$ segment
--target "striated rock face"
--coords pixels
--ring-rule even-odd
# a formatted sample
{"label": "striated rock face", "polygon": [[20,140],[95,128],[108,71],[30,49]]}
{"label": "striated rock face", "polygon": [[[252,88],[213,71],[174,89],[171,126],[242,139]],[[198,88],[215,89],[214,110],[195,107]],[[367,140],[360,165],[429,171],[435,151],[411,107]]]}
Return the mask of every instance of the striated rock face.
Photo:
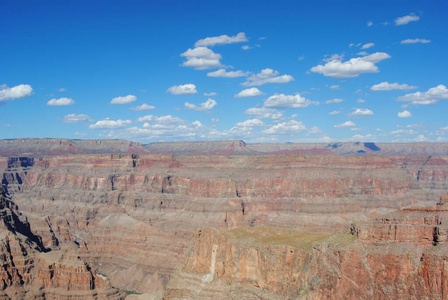
{"label": "striated rock face", "polygon": [[27,156],[34,157],[38,156],[59,155],[81,154],[104,153],[149,153],[141,144],[134,142],[123,140],[81,140],[59,139],[46,139],[30,138],[28,139],[22,139],[0,140],[0,155],[5,156]]}
{"label": "striated rock face", "polygon": [[[114,287],[140,293],[160,293],[183,262],[190,241],[199,227],[214,227],[222,230],[243,227],[265,226],[291,228],[305,232],[326,234],[339,230],[348,231],[352,221],[358,223],[401,208],[433,205],[435,196],[448,189],[447,170],[447,156],[317,156],[305,156],[295,153],[278,155],[231,155],[107,154],[0,158],[1,181],[32,226],[30,230],[40,237],[43,248],[58,249],[69,243],[79,245],[78,256],[92,268],[105,275]],[[271,293],[282,295],[291,293],[270,279],[262,279],[279,288]],[[236,273],[235,269],[228,269],[225,274]]]}
{"label": "striated rock face", "polygon": [[177,142],[161,142],[144,145],[136,142],[115,139],[99,140],[53,139],[43,139],[31,138],[29,139],[16,139],[0,140],[0,155],[7,156],[39,156],[62,155],[79,154],[122,153],[141,154],[153,152],[183,155],[245,155],[268,154],[280,154],[297,153],[305,155],[391,155],[395,156],[422,155],[448,155],[448,143],[382,143],[364,142],[314,143],[281,143],[259,144],[247,144],[241,140],[207,141]]}
{"label": "striated rock face", "polygon": [[[164,299],[226,299],[230,298],[251,299],[434,299],[448,299],[448,283],[445,278],[448,267],[448,244],[440,242],[436,245],[418,245],[397,241],[368,241],[351,234],[313,234],[267,227],[241,228],[225,231],[210,229],[199,230],[182,269],[176,273],[168,284]],[[434,218],[434,212],[427,212],[427,218]]]}
{"label": "striated rock face", "polygon": [[124,294],[111,287],[108,281],[100,277],[88,265],[79,258],[77,247],[67,244],[61,249],[50,249],[45,247],[40,236],[33,234],[27,219],[17,212],[17,208],[13,203],[6,199],[4,194],[0,194],[0,214],[1,218],[0,229],[0,259],[2,263],[0,269],[0,298],[11,299],[124,299]]}

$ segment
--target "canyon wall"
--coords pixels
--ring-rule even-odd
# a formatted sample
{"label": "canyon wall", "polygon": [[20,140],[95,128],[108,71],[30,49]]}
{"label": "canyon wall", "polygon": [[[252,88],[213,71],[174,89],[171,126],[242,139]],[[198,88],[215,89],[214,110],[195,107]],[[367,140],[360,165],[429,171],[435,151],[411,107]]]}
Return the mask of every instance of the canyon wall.
{"label": "canyon wall", "polygon": [[164,299],[315,299],[448,299],[448,282],[446,278],[448,270],[448,245],[446,241],[448,230],[448,207],[439,206],[422,209],[408,209],[387,215],[369,222],[352,225],[351,233],[322,234],[299,232],[295,230],[268,227],[240,228],[231,230],[203,229],[198,231],[183,267],[174,274],[167,287]]}
{"label": "canyon wall", "polygon": [[440,194],[448,188],[447,174],[448,164],[446,156],[307,156],[292,153],[275,155],[198,155],[190,156],[166,154],[109,154],[0,158],[2,181],[15,203],[30,222],[33,232],[41,237],[43,246],[50,248],[69,243],[78,245],[79,257],[108,279],[115,288],[142,293],[161,293],[183,261],[190,242],[198,228],[211,227],[230,230],[234,228],[264,226],[288,228],[325,235],[335,231],[349,231],[352,222],[364,221],[401,208],[431,206]]}

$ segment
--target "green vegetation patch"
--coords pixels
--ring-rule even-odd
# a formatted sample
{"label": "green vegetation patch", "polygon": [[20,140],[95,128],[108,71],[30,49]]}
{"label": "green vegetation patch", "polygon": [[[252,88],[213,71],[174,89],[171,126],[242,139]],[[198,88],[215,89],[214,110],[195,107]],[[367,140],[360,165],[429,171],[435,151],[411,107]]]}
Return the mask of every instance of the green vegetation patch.
{"label": "green vegetation patch", "polygon": [[299,248],[308,248],[317,242],[322,242],[328,239],[332,235],[328,234],[318,233],[301,232],[293,229],[269,227],[259,226],[261,227],[243,227],[221,232],[222,234],[234,242],[241,244],[249,244],[263,246],[282,245],[286,245]]}

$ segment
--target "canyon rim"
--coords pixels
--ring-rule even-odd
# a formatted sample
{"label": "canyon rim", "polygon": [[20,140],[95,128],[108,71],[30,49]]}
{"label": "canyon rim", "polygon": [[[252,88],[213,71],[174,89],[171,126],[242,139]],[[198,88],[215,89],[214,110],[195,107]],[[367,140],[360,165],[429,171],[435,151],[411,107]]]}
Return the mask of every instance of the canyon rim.
{"label": "canyon rim", "polygon": [[123,140],[16,139],[0,141],[0,169],[2,176],[2,298],[8,299],[314,299],[447,299],[446,262],[447,212],[448,168],[447,143],[402,144],[344,143],[314,144],[248,144],[239,140],[207,142],[158,143],[145,145]]}

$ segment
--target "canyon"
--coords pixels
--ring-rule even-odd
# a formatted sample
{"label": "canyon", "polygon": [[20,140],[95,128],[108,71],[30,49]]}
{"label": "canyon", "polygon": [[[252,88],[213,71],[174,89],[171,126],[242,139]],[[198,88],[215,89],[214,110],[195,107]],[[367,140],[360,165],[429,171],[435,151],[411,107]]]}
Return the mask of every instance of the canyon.
{"label": "canyon", "polygon": [[[1,299],[102,299],[204,299],[210,298],[281,299],[289,298],[323,299],[448,299],[445,279],[447,218],[446,197],[439,198],[448,191],[448,143],[400,144],[358,143],[310,144],[247,144],[241,141],[195,142],[142,144],[121,140],[20,139],[0,141],[0,172],[5,193],[2,204],[5,217],[2,231],[3,285]],[[28,229],[20,231],[10,224],[13,218],[18,227]]]}

